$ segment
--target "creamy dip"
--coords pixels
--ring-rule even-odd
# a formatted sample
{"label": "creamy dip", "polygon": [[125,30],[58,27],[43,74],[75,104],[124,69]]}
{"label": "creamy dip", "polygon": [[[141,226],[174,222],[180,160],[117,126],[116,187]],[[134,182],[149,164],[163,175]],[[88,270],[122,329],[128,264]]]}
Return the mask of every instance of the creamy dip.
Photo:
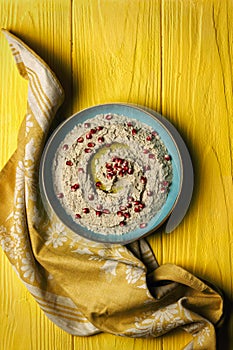
{"label": "creamy dip", "polygon": [[111,113],[97,115],[84,123],[76,125],[72,131],[66,136],[56,153],[53,166],[53,180],[55,192],[66,212],[79,224],[95,232],[105,234],[123,234],[138,228],[144,228],[163,206],[166,201],[172,178],[172,166],[171,157],[156,130],[137,120],[120,115]]}

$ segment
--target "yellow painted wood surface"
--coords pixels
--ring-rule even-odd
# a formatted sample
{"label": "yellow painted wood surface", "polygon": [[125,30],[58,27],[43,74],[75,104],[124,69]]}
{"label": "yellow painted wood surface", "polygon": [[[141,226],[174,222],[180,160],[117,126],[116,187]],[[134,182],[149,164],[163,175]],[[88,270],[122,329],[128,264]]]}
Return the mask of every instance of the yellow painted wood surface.
{"label": "yellow painted wood surface", "polygon": [[[36,0],[0,0],[0,26],[10,30],[21,38],[45,60],[58,76],[66,92],[66,100],[59,114],[64,118],[81,109],[95,104],[114,101],[138,103],[152,108],[163,114],[177,127],[187,144],[193,161],[195,176],[195,187],[191,206],[181,225],[173,233],[166,235],[163,227],[149,239],[160,264],[170,262],[178,264],[199,276],[215,284],[223,290],[226,296],[227,320],[218,337],[219,349],[232,349],[233,343],[233,186],[233,77],[232,73],[233,55],[233,1],[220,0]],[[40,310],[36,303],[18,279],[2,251],[0,251],[0,350],[166,350],[180,350],[191,338],[182,332],[175,332],[160,339],[131,339],[102,334],[88,338],[70,336],[51,323]],[[0,34],[0,167],[4,165],[16,147],[17,132],[26,110],[27,83],[19,76],[5,38]]]}

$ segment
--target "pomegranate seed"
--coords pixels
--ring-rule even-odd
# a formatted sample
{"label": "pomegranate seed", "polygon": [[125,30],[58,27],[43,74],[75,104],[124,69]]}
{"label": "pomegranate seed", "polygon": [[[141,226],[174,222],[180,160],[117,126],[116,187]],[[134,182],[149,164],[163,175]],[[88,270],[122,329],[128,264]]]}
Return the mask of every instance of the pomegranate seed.
{"label": "pomegranate seed", "polygon": [[95,145],[95,143],[91,142],[90,142],[86,145],[89,147],[94,147]]}
{"label": "pomegranate seed", "polygon": [[108,209],[104,209],[103,212],[103,213],[108,214],[110,214],[110,211]]}
{"label": "pomegranate seed", "polygon": [[126,222],[124,221],[122,221],[118,224],[122,227],[126,225]]}
{"label": "pomegranate seed", "polygon": [[145,223],[141,223],[140,226],[140,228],[144,228],[148,225]]}
{"label": "pomegranate seed", "polygon": [[130,203],[128,203],[127,206],[127,208],[132,208],[132,204]]}
{"label": "pomegranate seed", "polygon": [[135,207],[134,210],[136,212],[140,212],[141,209],[139,207]]}
{"label": "pomegranate seed", "polygon": [[113,156],[112,159],[113,162],[116,162],[118,158],[115,156]]}
{"label": "pomegranate seed", "polygon": [[77,219],[81,219],[81,215],[79,214],[75,214],[75,218]]}
{"label": "pomegranate seed", "polygon": [[107,175],[103,174],[109,179],[112,179],[114,175],[111,169],[107,169]]}
{"label": "pomegranate seed", "polygon": [[100,211],[96,211],[96,216],[100,217],[102,214],[102,212]]}
{"label": "pomegranate seed", "polygon": [[81,143],[85,140],[84,139],[83,137],[79,137],[77,140],[77,142]]}
{"label": "pomegranate seed", "polygon": [[130,218],[130,216],[131,216],[129,212],[125,212],[127,213],[124,213],[124,217],[126,218]]}
{"label": "pomegranate seed", "polygon": [[87,128],[91,127],[90,126],[90,124],[88,123],[84,123],[84,127]]}
{"label": "pomegranate seed", "polygon": [[95,129],[91,129],[90,132],[92,134],[94,134],[98,131]]}
{"label": "pomegranate seed", "polygon": [[107,172],[113,175],[114,175],[113,172],[114,170],[114,172],[116,171],[112,168],[107,168]]}
{"label": "pomegranate seed", "polygon": [[89,148],[85,148],[84,152],[85,150],[85,153],[91,153],[92,151],[93,150]]}
{"label": "pomegranate seed", "polygon": [[149,154],[149,158],[151,159],[155,159],[155,155],[153,154]]}
{"label": "pomegranate seed", "polygon": [[142,202],[139,201],[134,201],[134,205],[138,205]]}
{"label": "pomegranate seed", "polygon": [[109,169],[111,168],[112,170],[112,164],[110,163],[106,163],[105,166],[108,170]]}
{"label": "pomegranate seed", "polygon": [[119,207],[121,211],[123,211],[127,210],[127,207],[125,206],[121,206]]}
{"label": "pomegranate seed", "polygon": [[117,211],[117,215],[120,217],[124,216],[123,212],[121,211]]}
{"label": "pomegranate seed", "polygon": [[147,191],[147,195],[150,196],[154,195],[153,194],[153,192],[151,191]]}
{"label": "pomegranate seed", "polygon": [[98,126],[96,127],[97,131],[99,131],[103,130],[103,126]]}
{"label": "pomegranate seed", "polygon": [[104,137],[102,136],[98,138],[98,142],[101,143],[105,142],[104,141]]}
{"label": "pomegranate seed", "polygon": [[124,174],[123,170],[120,170],[118,174],[121,178],[122,176],[123,178]]}
{"label": "pomegranate seed", "polygon": [[153,135],[148,135],[146,138],[147,141],[152,141],[153,137]]}
{"label": "pomegranate seed", "polygon": [[79,184],[75,184],[71,186],[71,191],[75,191],[80,187]]}
{"label": "pomegranate seed", "polygon": [[129,168],[127,172],[129,175],[133,174],[134,171],[133,168]]}
{"label": "pomegranate seed", "polygon": [[149,152],[149,150],[148,149],[144,149],[143,152],[144,154],[148,154]]}
{"label": "pomegranate seed", "polygon": [[128,167],[128,161],[124,161],[122,165],[124,167]]}
{"label": "pomegranate seed", "polygon": [[169,182],[168,181],[164,181],[162,182],[163,186],[168,186],[169,184]]}
{"label": "pomegranate seed", "polygon": [[147,182],[147,178],[143,176],[142,176],[140,180],[140,181],[142,184],[146,184]]}
{"label": "pomegranate seed", "polygon": [[134,125],[130,122],[128,123],[127,124],[128,127],[132,127]]}
{"label": "pomegranate seed", "polygon": [[140,203],[139,206],[140,209],[144,209],[145,208],[145,204],[144,203]]}
{"label": "pomegranate seed", "polygon": [[57,196],[57,198],[63,198],[64,196],[64,194],[62,193],[58,193]]}
{"label": "pomegranate seed", "polygon": [[80,167],[79,169],[78,167],[78,172],[83,173],[84,173],[84,169]]}
{"label": "pomegranate seed", "polygon": [[94,199],[94,195],[93,194],[89,194],[88,197],[89,200],[93,200]]}
{"label": "pomegranate seed", "polygon": [[100,188],[102,185],[103,184],[99,181],[97,182],[96,183],[96,187]]}
{"label": "pomegranate seed", "polygon": [[99,210],[102,210],[103,206],[100,204],[99,204],[95,207]]}
{"label": "pomegranate seed", "polygon": [[91,133],[87,133],[86,135],[86,139],[91,139],[92,138],[92,134]]}
{"label": "pomegranate seed", "polygon": [[71,166],[73,165],[73,162],[71,160],[67,160],[69,161],[66,161],[66,165]]}
{"label": "pomegranate seed", "polygon": [[132,134],[133,136],[137,134],[137,130],[136,129],[132,129]]}
{"label": "pomegranate seed", "polygon": [[153,131],[152,134],[153,136],[157,136],[159,134],[155,131]]}
{"label": "pomegranate seed", "polygon": [[165,155],[164,158],[166,161],[172,160],[171,159],[170,155]]}
{"label": "pomegranate seed", "polygon": [[69,147],[67,144],[64,144],[62,148],[64,148],[62,149],[66,151]]}
{"label": "pomegranate seed", "polygon": [[128,172],[129,169],[128,166],[124,166],[123,170],[125,171],[123,172]]}
{"label": "pomegranate seed", "polygon": [[128,202],[133,202],[134,200],[135,199],[131,196],[128,197]]}
{"label": "pomegranate seed", "polygon": [[111,120],[112,119],[112,115],[111,114],[107,114],[109,115],[105,115],[107,116],[105,117],[107,120]]}
{"label": "pomegranate seed", "polygon": [[150,165],[147,165],[143,167],[144,172],[151,170],[151,169]]}
{"label": "pomegranate seed", "polygon": [[88,214],[90,212],[89,208],[84,208],[82,209],[83,213]]}

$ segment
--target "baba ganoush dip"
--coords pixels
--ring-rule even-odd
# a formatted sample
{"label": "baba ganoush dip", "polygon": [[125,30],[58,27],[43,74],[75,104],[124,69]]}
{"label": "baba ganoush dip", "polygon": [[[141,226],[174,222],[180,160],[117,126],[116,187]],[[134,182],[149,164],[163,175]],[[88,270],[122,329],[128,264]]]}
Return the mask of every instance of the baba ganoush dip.
{"label": "baba ganoush dip", "polygon": [[56,152],[53,165],[53,180],[55,192],[66,212],[79,224],[97,233],[106,234],[115,234],[120,235],[138,228],[145,228],[150,220],[155,216],[165,203],[172,179],[172,166],[171,157],[156,130],[137,120],[113,113],[99,114],[83,123],[75,126],[72,131],[68,133]]}

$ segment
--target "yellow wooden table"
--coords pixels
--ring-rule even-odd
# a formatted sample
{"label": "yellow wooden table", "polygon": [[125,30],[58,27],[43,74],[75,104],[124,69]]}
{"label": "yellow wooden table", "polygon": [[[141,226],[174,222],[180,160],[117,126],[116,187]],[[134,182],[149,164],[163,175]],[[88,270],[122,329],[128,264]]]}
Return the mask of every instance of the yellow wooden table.
{"label": "yellow wooden table", "polygon": [[[233,339],[233,198],[233,70],[233,1],[211,0],[37,0],[0,0],[0,26],[10,30],[22,39],[47,62],[57,75],[66,92],[66,99],[61,112],[65,118],[83,108],[96,104],[115,101],[138,103],[152,108],[163,114],[175,125],[188,145],[195,169],[195,187],[191,206],[181,225],[172,233],[168,235],[162,230],[148,238],[160,263],[170,262],[180,265],[196,275],[208,280],[222,289],[226,296],[227,320],[218,337],[219,349],[232,349]],[[2,251],[0,251],[1,264],[0,269],[0,350],[179,350],[190,340],[188,335],[176,332],[159,339],[131,339],[102,334],[91,337],[74,337],[59,329],[46,318],[24,286],[20,282]],[[0,167],[4,165],[16,147],[17,132],[26,110],[27,84],[18,74],[6,40],[1,33],[0,38],[0,124]]]}

